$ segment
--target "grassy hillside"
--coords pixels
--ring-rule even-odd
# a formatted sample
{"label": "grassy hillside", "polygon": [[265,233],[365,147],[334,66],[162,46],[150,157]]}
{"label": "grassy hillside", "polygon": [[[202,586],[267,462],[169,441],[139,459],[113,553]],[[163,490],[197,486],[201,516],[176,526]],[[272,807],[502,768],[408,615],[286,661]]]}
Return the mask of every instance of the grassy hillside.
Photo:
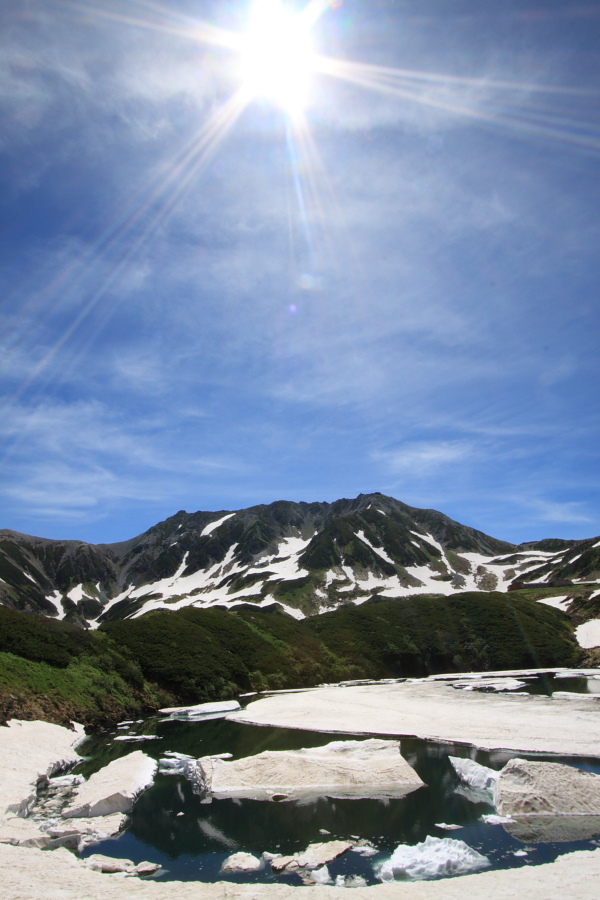
{"label": "grassy hillside", "polygon": [[329,647],[345,659],[377,672],[377,677],[392,677],[402,675],[422,675],[453,671],[484,670],[576,664],[581,652],[572,635],[572,628],[566,615],[558,610],[527,600],[515,600],[508,594],[472,592],[441,597],[417,597],[395,600],[373,600],[357,607],[348,607],[309,620],[311,630]]}
{"label": "grassy hillside", "polygon": [[285,616],[247,608],[238,611],[186,609],[176,612],[158,612],[137,619],[106,624],[102,629],[133,655],[146,677],[187,701],[232,696],[241,690],[305,686],[351,678],[421,675],[443,672],[577,664],[580,654],[567,616],[556,609],[500,593],[467,593],[448,597],[431,596],[389,600],[375,599],[360,606],[354,605],[300,621]]}
{"label": "grassy hillside", "polygon": [[581,655],[566,614],[530,600],[499,593],[467,593],[448,597],[424,596],[391,600],[373,600],[300,621],[280,613],[242,607],[233,612],[217,608],[201,610],[190,607],[175,612],[158,611],[137,619],[107,623],[97,632],[87,632],[70,625],[0,608],[0,714],[63,721],[76,719],[91,724],[140,715],[167,703],[191,703],[232,697],[243,691],[307,686],[353,678],[399,677],[437,673],[553,665],[577,665]]}
{"label": "grassy hillside", "polygon": [[0,607],[0,720],[10,718],[41,719],[62,724],[74,721],[95,725],[141,714],[171,700],[171,696],[146,681],[139,665],[125,648],[119,648],[108,636],[98,632],[88,632],[68,624]]}

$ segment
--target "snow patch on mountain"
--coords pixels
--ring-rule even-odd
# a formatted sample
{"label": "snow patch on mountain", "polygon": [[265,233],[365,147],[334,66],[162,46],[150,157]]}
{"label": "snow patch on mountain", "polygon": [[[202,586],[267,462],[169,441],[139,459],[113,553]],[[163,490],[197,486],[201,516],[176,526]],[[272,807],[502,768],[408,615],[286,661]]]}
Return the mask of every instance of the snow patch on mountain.
{"label": "snow patch on mountain", "polygon": [[[278,547],[277,555],[266,559],[271,579],[286,580],[293,580],[308,575],[308,571],[300,566],[298,558],[302,552],[310,542],[310,539],[305,539],[294,537],[283,538]],[[261,566],[254,566],[248,570],[248,574],[259,573],[263,571],[265,563],[261,561]]]}
{"label": "snow patch on mountain", "polygon": [[575,630],[575,636],[580,646],[585,649],[592,649],[600,646],[600,619],[594,619],[578,626]]}
{"label": "snow patch on mountain", "polygon": [[367,539],[364,531],[360,530],[356,532],[356,536],[364,543],[375,553],[379,556],[385,561],[389,563],[394,564],[394,562],[386,552],[381,548],[377,548]]}
{"label": "snow patch on mountain", "polygon": [[421,587],[401,587],[402,594],[434,593],[447,595],[455,592],[455,589],[450,582],[437,580],[434,577],[434,571],[427,566],[414,566],[406,568],[407,573],[421,582]]}
{"label": "snow patch on mountain", "polygon": [[567,611],[567,608],[570,604],[571,600],[566,595],[564,596],[543,598],[537,601],[538,602],[548,606],[550,606],[565,612]]}
{"label": "snow patch on mountain", "polygon": [[32,583],[37,585],[37,582],[35,578],[29,573],[24,569],[23,568],[22,573],[22,574],[32,582]]}
{"label": "snow patch on mountain", "polygon": [[[208,536],[222,524],[226,521],[234,516],[236,512],[230,513],[213,522],[212,522],[205,526],[200,535],[202,537]],[[180,524],[179,528],[182,526]]]}
{"label": "snow patch on mountain", "polygon": [[65,617],[65,612],[62,606],[61,601],[61,595],[59,591],[55,591],[51,594],[46,596],[46,599],[54,605],[57,611],[57,619],[61,620]]}

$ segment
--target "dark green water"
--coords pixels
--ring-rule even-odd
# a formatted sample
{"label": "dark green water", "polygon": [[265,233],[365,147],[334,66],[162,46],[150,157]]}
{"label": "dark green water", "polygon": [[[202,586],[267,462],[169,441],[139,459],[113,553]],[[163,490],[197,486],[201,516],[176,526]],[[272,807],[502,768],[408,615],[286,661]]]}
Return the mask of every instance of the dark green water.
{"label": "dark green water", "polygon": [[[565,843],[521,843],[500,825],[483,825],[480,815],[493,812],[492,806],[474,801],[460,793],[460,783],[447,756],[468,756],[483,764],[499,770],[513,754],[476,752],[463,746],[408,739],[401,740],[402,754],[425,782],[425,786],[401,799],[385,801],[320,799],[311,803],[221,800],[203,804],[184,777],[157,775],[154,785],[137,800],[126,832],[119,838],[94,845],[81,854],[101,853],[109,856],[157,862],[164,866],[158,880],[236,881],[301,883],[298,875],[274,876],[268,863],[262,871],[248,875],[220,875],[220,867],[229,854],[241,850],[259,855],[264,851],[287,854],[305,849],[311,843],[353,837],[366,839],[379,850],[378,855],[366,858],[352,851],[328,866],[331,875],[362,875],[370,885],[376,882],[372,864],[387,857],[399,843],[416,844],[429,836],[458,838],[488,857],[494,869],[544,863],[575,849],[590,849],[600,845],[598,839]],[[152,719],[130,726],[129,733],[158,738],[136,743],[115,742],[115,732],[90,737],[79,751],[90,757],[76,769],[87,776],[111,760],[139,749],[158,759],[167,749],[196,757],[227,752],[238,758],[269,750],[287,750],[318,746],[339,739],[366,739],[367,735],[344,735],[252,726],[221,720],[194,723]],[[560,759],[600,774],[600,759]],[[446,831],[436,826],[440,823],[458,824],[461,830]]]}
{"label": "dark green water", "polygon": [[589,693],[600,694],[600,680],[589,678],[584,676],[564,677],[556,676],[552,674],[544,674],[530,680],[525,687],[518,689],[519,691],[537,695],[545,695],[550,696],[556,691],[562,691],[587,694]]}

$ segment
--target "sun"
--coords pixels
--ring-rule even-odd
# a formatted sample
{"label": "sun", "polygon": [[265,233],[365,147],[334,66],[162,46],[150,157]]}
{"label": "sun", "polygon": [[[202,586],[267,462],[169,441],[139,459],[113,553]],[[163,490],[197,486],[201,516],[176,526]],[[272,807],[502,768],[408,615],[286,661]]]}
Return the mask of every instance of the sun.
{"label": "sun", "polygon": [[241,54],[241,74],[243,85],[252,97],[267,99],[279,106],[292,117],[300,114],[307,104],[311,78],[315,65],[315,56],[310,33],[310,21],[289,9],[279,0],[257,0],[252,9],[249,24],[242,41]]}

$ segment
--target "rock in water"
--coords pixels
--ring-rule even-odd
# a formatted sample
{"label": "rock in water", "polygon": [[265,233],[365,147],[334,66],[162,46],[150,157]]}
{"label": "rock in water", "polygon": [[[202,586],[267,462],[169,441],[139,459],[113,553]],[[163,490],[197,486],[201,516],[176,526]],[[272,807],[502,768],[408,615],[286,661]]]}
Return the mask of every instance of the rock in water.
{"label": "rock in water", "polygon": [[423,782],[401,755],[399,741],[370,739],[363,741],[336,741],[321,747],[291,751],[268,751],[238,760],[226,760],[215,757],[204,757],[198,760],[199,782],[207,793],[218,798],[236,797],[269,800],[283,800],[325,795],[335,798],[354,798],[363,797],[384,798],[401,797],[422,786]]}
{"label": "rock in water", "polygon": [[547,815],[552,816],[596,816],[600,815],[600,775],[582,771],[563,764],[517,759],[509,761],[499,774],[496,789],[496,799],[498,812],[502,815],[514,817]]}
{"label": "rock in water", "polygon": [[422,880],[444,876],[460,875],[486,868],[492,865],[487,857],[474,850],[462,841],[449,838],[439,838],[428,836],[424,842],[411,846],[402,844],[398,846],[390,858],[376,867],[375,873],[379,880],[388,882],[398,879]]}
{"label": "rock in water", "polygon": [[481,765],[468,758],[457,758],[450,755],[448,758],[455,771],[461,780],[479,799],[494,804],[495,789],[498,776],[498,772],[487,767]]}
{"label": "rock in water", "polygon": [[152,783],[157,763],[141,751],[136,751],[128,755],[114,761],[91,776],[89,780],[78,787],[72,804],[62,812],[64,817],[91,817],[111,815],[116,812],[125,813],[131,810],[135,797]]}
{"label": "rock in water", "polygon": [[132,872],[134,868],[134,864],[131,860],[125,859],[110,858],[100,854],[93,854],[85,860],[86,867],[95,871],[99,871],[108,874]]}
{"label": "rock in water", "polygon": [[249,853],[243,852],[238,852],[228,857],[223,863],[221,867],[221,872],[225,873],[232,872],[252,872],[260,870],[264,867],[264,861]]}
{"label": "rock in water", "polygon": [[107,874],[117,874],[136,875],[141,877],[155,873],[161,868],[160,864],[145,861],[136,865],[130,860],[113,858],[98,854],[93,854],[82,862],[87,868]]}
{"label": "rock in water", "polygon": [[310,844],[306,850],[291,856],[277,856],[271,859],[272,870],[279,871],[301,869],[315,870],[320,869],[352,848],[352,843],[345,841],[329,841],[329,842]]}

